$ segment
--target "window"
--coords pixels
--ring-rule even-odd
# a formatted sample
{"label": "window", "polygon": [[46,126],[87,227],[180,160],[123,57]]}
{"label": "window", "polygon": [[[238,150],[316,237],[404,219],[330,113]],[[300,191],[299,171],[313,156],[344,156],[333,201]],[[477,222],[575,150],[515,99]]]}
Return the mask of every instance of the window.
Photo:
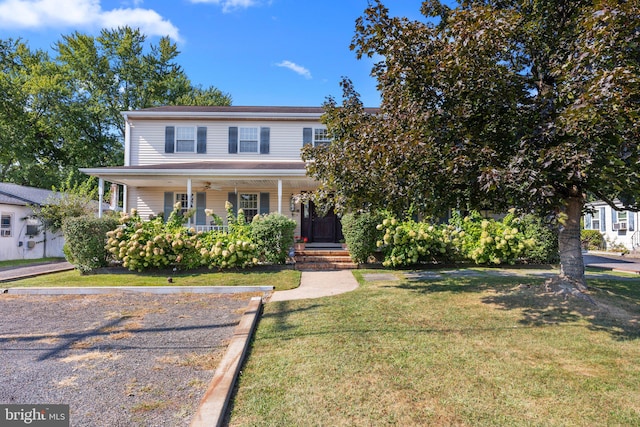
{"label": "window", "polygon": [[11,237],[12,235],[12,215],[8,214],[3,214],[1,215],[0,216],[0,237]]}
{"label": "window", "polygon": [[254,216],[258,214],[258,194],[252,193],[254,194],[239,194],[239,209],[242,209],[244,212],[245,218],[249,223],[253,218]]}
{"label": "window", "polygon": [[254,127],[249,128],[245,127],[241,127],[239,130],[239,152],[244,153],[258,153],[258,147],[259,137],[258,128]]}
{"label": "window", "polygon": [[193,153],[195,150],[195,131],[194,127],[176,127],[176,152],[186,152]]}
{"label": "window", "polygon": [[327,129],[323,128],[317,128],[315,129],[314,130],[314,146],[330,144],[330,140],[329,135]]}
{"label": "window", "polygon": [[593,212],[585,214],[584,228],[590,230],[594,230],[605,231],[600,227],[604,225],[602,220],[604,217],[604,208],[597,208]]}
{"label": "window", "polygon": [[[180,211],[183,215],[188,211],[189,207],[189,199],[186,193],[176,193],[175,196],[175,202],[177,203],[181,203],[181,211]],[[191,207],[195,207],[193,200],[194,202],[193,195],[191,197]]]}

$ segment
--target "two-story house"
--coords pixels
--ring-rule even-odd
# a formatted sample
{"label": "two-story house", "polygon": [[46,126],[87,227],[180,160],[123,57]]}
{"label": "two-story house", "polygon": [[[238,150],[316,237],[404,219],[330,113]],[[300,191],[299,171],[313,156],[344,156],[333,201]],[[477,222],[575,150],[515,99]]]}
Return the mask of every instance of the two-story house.
{"label": "two-story house", "polygon": [[197,208],[192,224],[199,229],[206,229],[212,219],[205,214],[205,209],[211,209],[222,218],[226,218],[225,203],[230,200],[235,209],[242,208],[248,220],[258,213],[280,212],[298,222],[297,234],[308,238],[310,242],[336,242],[342,237],[339,219],[332,213],[321,217],[317,215],[312,203],[301,203],[293,196],[314,190],[318,184],[306,175],[306,169],[299,153],[304,144],[323,144],[329,142],[326,129],[321,123],[322,107],[242,107],[166,106],[123,113],[126,125],[124,166],[116,167],[81,169],[84,173],[99,177],[102,186],[105,181],[122,185],[125,212],[135,208],[144,219],[162,212],[169,213],[176,202],[182,203],[183,209]]}

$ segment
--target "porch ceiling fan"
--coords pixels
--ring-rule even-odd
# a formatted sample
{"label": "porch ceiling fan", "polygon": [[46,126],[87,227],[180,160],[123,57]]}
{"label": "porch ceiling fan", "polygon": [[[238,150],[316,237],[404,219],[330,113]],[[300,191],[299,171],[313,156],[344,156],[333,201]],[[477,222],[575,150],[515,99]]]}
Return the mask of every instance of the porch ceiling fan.
{"label": "porch ceiling fan", "polygon": [[218,191],[222,189],[220,186],[215,185],[210,182],[204,182],[203,185],[203,190],[214,190]]}

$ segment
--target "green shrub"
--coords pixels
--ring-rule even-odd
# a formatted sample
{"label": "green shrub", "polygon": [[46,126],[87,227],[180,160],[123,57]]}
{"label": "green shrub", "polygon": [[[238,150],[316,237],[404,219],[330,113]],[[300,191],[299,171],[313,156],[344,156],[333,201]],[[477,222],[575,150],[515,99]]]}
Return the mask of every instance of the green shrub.
{"label": "green shrub", "polygon": [[188,229],[183,225],[190,212],[185,215],[180,214],[180,205],[177,203],[165,224],[161,216],[148,221],[143,221],[135,209],[128,215],[122,215],[118,228],[107,233],[107,249],[115,259],[122,261],[124,267],[138,271],[154,268],[162,269],[172,266],[184,269],[194,268],[201,265],[201,260],[198,254],[197,235],[193,228]]}
{"label": "green shrub", "polygon": [[382,238],[382,233],[375,227],[383,221],[384,217],[381,213],[349,213],[344,215],[341,220],[342,225],[342,229],[352,260],[359,263],[365,263],[370,255],[376,251],[377,247],[376,242]]}
{"label": "green shrub", "polygon": [[258,215],[254,217],[250,227],[251,240],[255,242],[257,251],[261,256],[262,260],[269,263],[280,264],[285,263],[288,256],[289,248],[293,245],[294,233],[296,226],[296,222],[279,213],[271,213],[267,215]]}
{"label": "green shrub", "polygon": [[244,221],[244,215],[240,209],[237,217],[232,216],[230,204],[228,208],[229,222],[229,232],[213,231],[205,233],[183,226],[189,216],[193,215],[193,211],[181,214],[181,205],[177,203],[165,224],[161,215],[144,222],[134,209],[130,215],[123,215],[118,228],[107,233],[108,238],[106,247],[115,259],[122,261],[123,266],[132,270],[162,269],[172,267],[187,270],[205,266],[219,268],[246,267],[257,263],[257,248],[249,236],[250,228]]}
{"label": "green shrub", "polygon": [[107,232],[117,226],[117,219],[110,217],[97,218],[92,216],[81,216],[79,217],[69,217],[64,220],[62,224],[62,228],[65,239],[64,253],[68,261],[76,266],[79,271],[84,274],[101,267],[108,265],[109,253],[105,247]]}
{"label": "green shrub", "polygon": [[512,211],[500,221],[484,218],[477,211],[473,211],[461,220],[455,215],[451,222],[461,228],[464,233],[462,237],[460,249],[462,255],[478,264],[499,264],[506,263],[513,264],[529,249],[533,248],[536,243],[535,238],[526,236],[523,231],[524,227],[520,219]]}
{"label": "green shrub", "polygon": [[551,224],[547,223],[543,219],[535,215],[529,214],[521,217],[521,224],[523,228],[523,232],[526,238],[535,240],[535,245],[527,247],[521,256],[524,261],[529,263],[544,264],[551,264],[559,262],[558,236],[556,228]]}
{"label": "green shrub", "polygon": [[257,245],[252,242],[244,233],[237,231],[224,232],[220,231],[215,231],[204,233],[201,237],[199,249],[199,254],[202,265],[206,265],[210,268],[226,269],[227,268],[243,268],[252,266],[258,263],[258,254]]}
{"label": "green shrub", "polygon": [[403,266],[409,266],[421,263],[449,260],[457,256],[460,239],[459,231],[452,225],[437,225],[409,220],[402,223],[394,218],[386,218],[376,228],[384,233],[382,240],[377,242],[377,246],[383,249],[385,255],[384,266],[398,267]]}
{"label": "green shrub", "polygon": [[582,248],[586,250],[601,250],[605,248],[606,244],[604,236],[597,230],[586,230],[582,229],[581,232],[581,240]]}

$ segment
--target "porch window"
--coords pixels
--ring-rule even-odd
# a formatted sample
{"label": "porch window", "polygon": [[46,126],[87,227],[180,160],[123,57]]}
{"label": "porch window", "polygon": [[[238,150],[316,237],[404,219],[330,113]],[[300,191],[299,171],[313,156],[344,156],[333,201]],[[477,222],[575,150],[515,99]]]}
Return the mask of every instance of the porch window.
{"label": "porch window", "polygon": [[322,145],[326,145],[330,143],[330,138],[328,132],[326,128],[315,128],[314,131],[314,146]]}
{"label": "porch window", "polygon": [[10,214],[3,214],[1,215],[0,216],[0,237],[11,237],[12,235],[12,215]]}
{"label": "porch window", "polygon": [[[181,203],[181,214],[183,215],[188,211],[189,207],[189,198],[187,194],[185,193],[176,193],[175,196],[175,202],[177,203]],[[193,193],[191,196],[191,205],[192,207],[196,207],[194,203]]]}
{"label": "porch window", "polygon": [[195,150],[195,127],[176,127],[176,152],[180,152],[193,153]]}
{"label": "porch window", "polygon": [[246,220],[249,222],[253,219],[254,216],[258,214],[258,194],[252,193],[245,193],[243,194],[239,194],[239,209],[243,209]]}
{"label": "porch window", "polygon": [[258,153],[259,133],[257,127],[240,127],[239,130],[239,152],[244,153]]}

